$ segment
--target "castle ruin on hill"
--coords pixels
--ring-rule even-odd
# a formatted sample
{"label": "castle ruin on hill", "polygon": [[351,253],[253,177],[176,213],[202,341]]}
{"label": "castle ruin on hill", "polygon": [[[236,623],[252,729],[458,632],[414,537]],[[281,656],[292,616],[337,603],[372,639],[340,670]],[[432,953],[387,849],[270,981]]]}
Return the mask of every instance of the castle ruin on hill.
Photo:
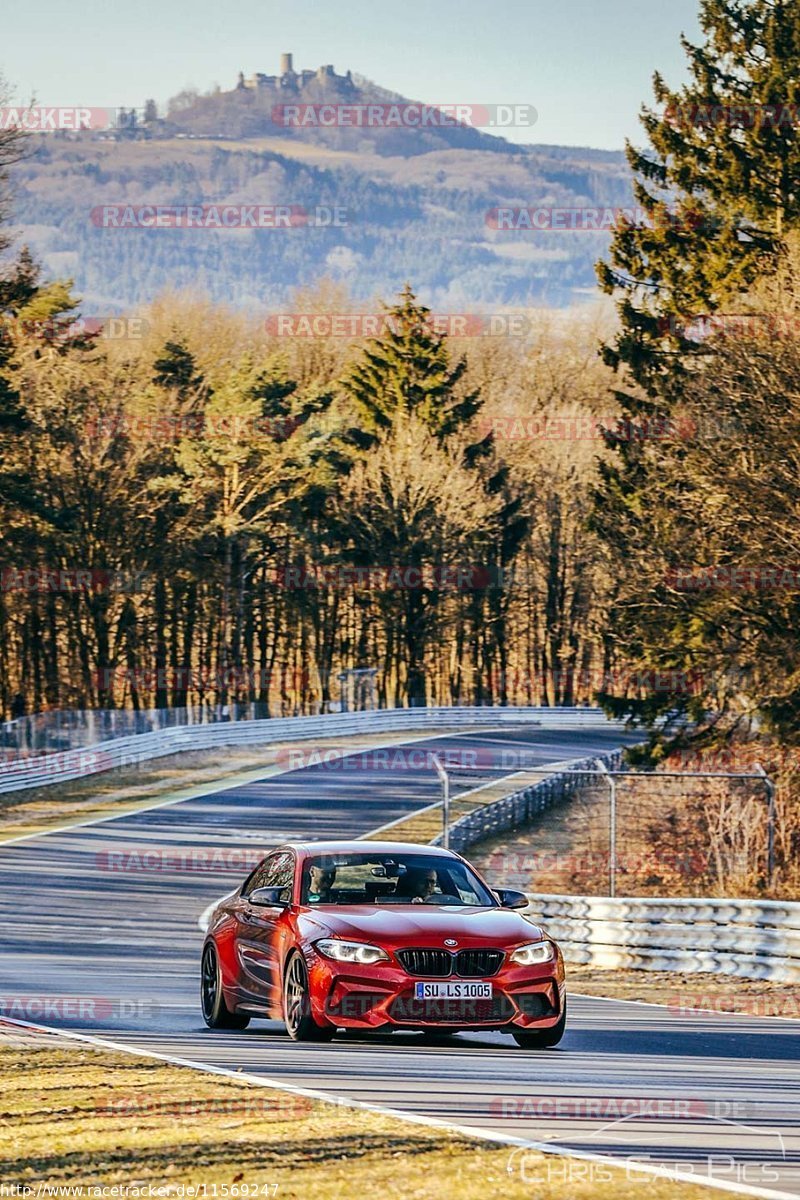
{"label": "castle ruin on hill", "polygon": [[270,92],[276,94],[299,92],[314,81],[323,84],[335,82],[345,87],[354,88],[350,70],[343,76],[336,75],[333,65],[324,65],[315,70],[303,70],[297,73],[293,67],[293,54],[284,52],[280,58],[280,72],[276,75],[269,75],[258,72],[246,79],[242,71],[238,75],[237,90],[250,90]]}

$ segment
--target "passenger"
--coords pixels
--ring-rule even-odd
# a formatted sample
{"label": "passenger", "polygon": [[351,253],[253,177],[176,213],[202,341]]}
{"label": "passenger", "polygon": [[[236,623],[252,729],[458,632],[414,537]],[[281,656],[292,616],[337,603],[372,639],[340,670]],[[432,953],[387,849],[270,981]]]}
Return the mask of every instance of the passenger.
{"label": "passenger", "polygon": [[310,869],[308,899],[308,903],[329,903],[331,890],[336,879],[336,869],[332,867],[324,867],[317,865],[312,865]]}

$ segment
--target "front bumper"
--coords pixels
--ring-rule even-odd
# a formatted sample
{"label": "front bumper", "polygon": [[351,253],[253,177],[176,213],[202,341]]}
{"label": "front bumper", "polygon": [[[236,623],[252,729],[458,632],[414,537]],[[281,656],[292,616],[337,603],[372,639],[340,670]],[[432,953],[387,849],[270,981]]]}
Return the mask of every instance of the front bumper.
{"label": "front bumper", "polygon": [[315,955],[309,965],[309,975],[312,1013],[318,1024],[365,1030],[394,1028],[417,1029],[443,1028],[464,1029],[546,1029],[556,1024],[561,1017],[564,1000],[564,970],[560,955],[553,961],[528,968],[505,963],[495,975],[488,977],[493,985],[493,997],[489,1000],[416,1000],[415,983],[433,980],[411,975],[393,962],[364,966],[334,962]]}

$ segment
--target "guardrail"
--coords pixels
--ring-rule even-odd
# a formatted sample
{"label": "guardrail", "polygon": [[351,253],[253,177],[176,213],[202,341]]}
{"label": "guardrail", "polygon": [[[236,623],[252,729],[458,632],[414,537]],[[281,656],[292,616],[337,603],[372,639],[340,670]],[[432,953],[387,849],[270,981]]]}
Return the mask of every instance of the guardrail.
{"label": "guardrail", "polygon": [[0,763],[0,794],[60,783],[178,753],[235,746],[262,745],[363,733],[430,730],[530,723],[552,728],[598,727],[624,729],[625,722],[608,720],[602,710],[589,708],[487,707],[388,709],[349,713],[177,726],[101,742],[95,746],[35,757],[17,757]]}
{"label": "guardrail", "polygon": [[244,720],[266,719],[270,717],[269,707],[263,702],[195,705],[154,709],[62,709],[30,714],[0,723],[0,754],[8,760],[15,755],[31,756],[89,748],[104,742],[170,728]]}
{"label": "guardrail", "polygon": [[541,921],[562,947],[566,958],[572,963],[607,968],[639,968],[688,972],[705,972],[789,982],[800,982],[800,902],[687,898],[614,898],[531,894],[527,915]]}
{"label": "guardrail", "polygon": [[[563,764],[562,773],[558,771],[538,783],[479,808],[454,822],[449,828],[449,848],[460,853],[480,841],[517,828],[533,819],[536,815],[569,799],[575,791],[584,784],[576,771],[597,772],[600,762],[609,770],[617,770],[621,764],[623,751],[619,750],[606,755]],[[431,844],[438,845],[442,843],[443,835],[439,835]]]}

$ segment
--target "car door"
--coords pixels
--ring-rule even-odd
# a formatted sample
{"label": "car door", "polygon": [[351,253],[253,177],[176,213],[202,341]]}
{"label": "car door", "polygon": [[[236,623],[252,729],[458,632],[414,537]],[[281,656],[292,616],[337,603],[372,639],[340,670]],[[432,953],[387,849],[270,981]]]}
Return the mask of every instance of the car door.
{"label": "car door", "polygon": [[278,887],[282,889],[281,898],[287,904],[291,904],[296,863],[295,851],[284,849],[270,854],[245,883],[236,905],[237,935],[237,953],[242,1005],[265,1011],[279,1011],[281,1000],[280,966],[288,922],[286,908],[281,906],[269,907],[251,904],[249,898],[251,893],[260,887]]}

